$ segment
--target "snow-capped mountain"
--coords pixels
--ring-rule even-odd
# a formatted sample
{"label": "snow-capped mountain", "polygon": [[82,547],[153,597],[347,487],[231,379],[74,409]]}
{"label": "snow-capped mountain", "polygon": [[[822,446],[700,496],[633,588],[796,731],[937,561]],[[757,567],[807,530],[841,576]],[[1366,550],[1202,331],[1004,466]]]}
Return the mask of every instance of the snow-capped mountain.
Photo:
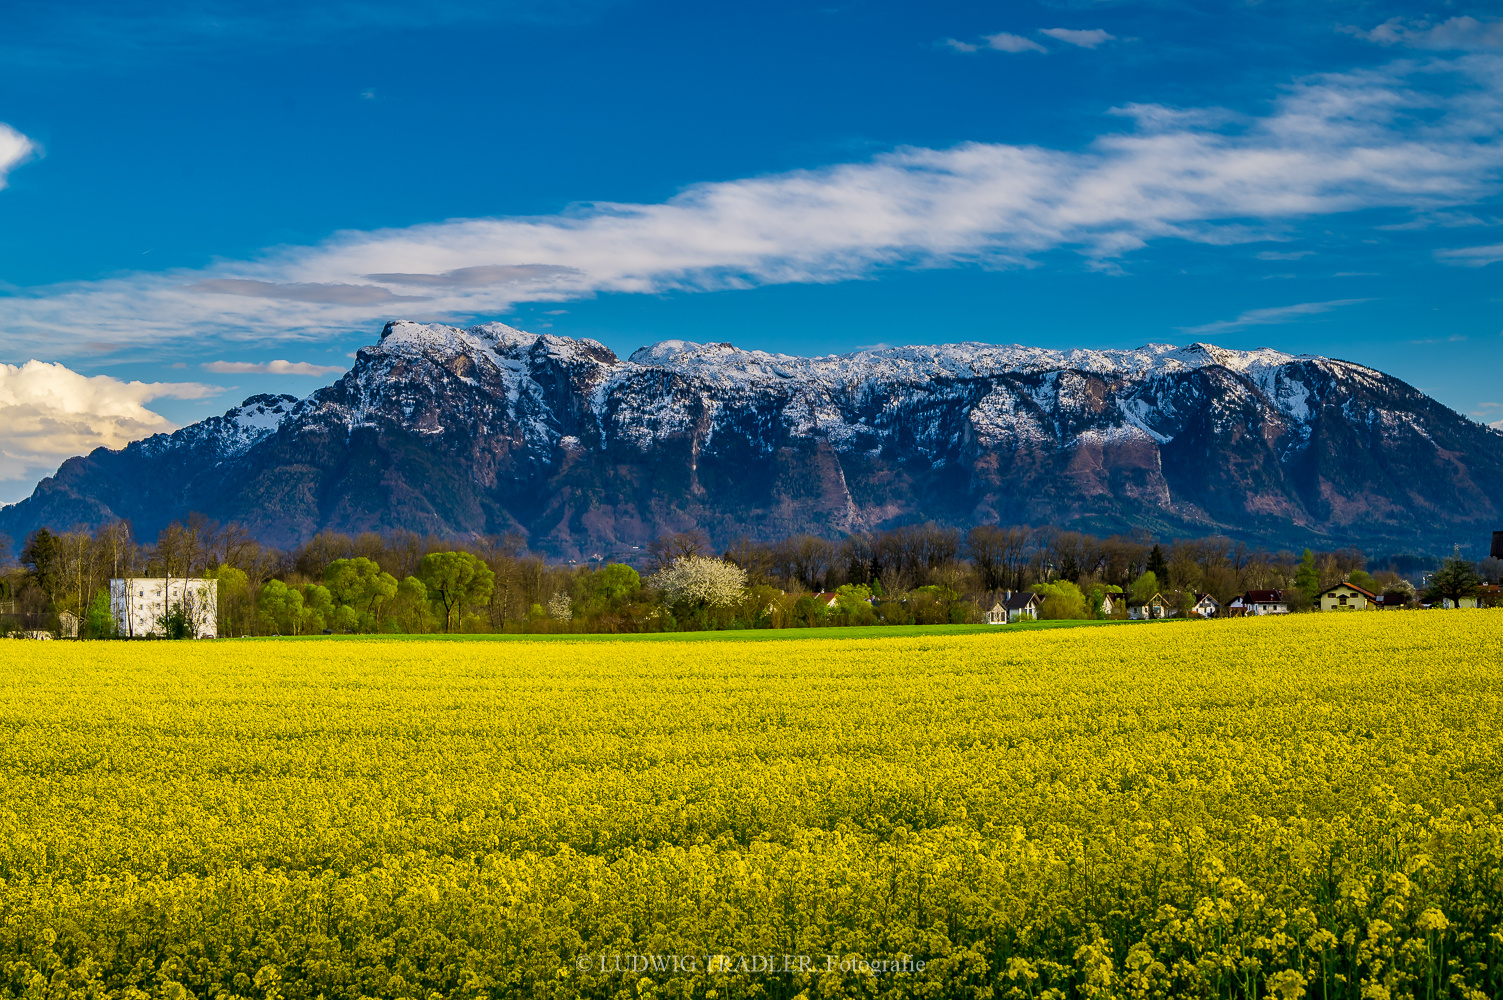
{"label": "snow-capped mountain", "polygon": [[560,556],[618,555],[664,531],[701,527],[718,542],[807,531],[827,535],[929,519],[950,523],[1052,523],[1101,532],[1146,528],[1166,533],[1225,533],[1275,544],[1381,544],[1435,549],[1492,529],[1503,497],[1503,436],[1464,418],[1391,376],[1349,362],[1275,352],[1153,345],[1130,351],[1060,351],[980,344],[893,348],[808,358],[679,341],[660,342],[623,360],[596,341],[529,334],[498,323],[459,329],[394,321],[339,381],[304,398],[257,396],[225,414],[174,432],[67,462],[26,501],[0,511],[0,530],[17,537],[41,524],[63,527],[127,516],[144,536],[192,510],[244,523],[265,540],[290,545],[322,530],[409,529],[446,535],[521,531],[534,549]]}

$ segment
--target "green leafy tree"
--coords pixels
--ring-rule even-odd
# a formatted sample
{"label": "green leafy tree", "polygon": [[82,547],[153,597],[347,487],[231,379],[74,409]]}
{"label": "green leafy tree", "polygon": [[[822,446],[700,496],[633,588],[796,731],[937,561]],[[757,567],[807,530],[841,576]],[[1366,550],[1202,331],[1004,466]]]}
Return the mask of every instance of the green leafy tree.
{"label": "green leafy tree", "polygon": [[340,633],[353,633],[362,630],[363,616],[348,605],[335,605],[332,618],[328,624],[333,631]]}
{"label": "green leafy tree", "polygon": [[630,599],[641,589],[641,580],[637,571],[628,565],[620,564],[609,564],[591,574],[593,592],[600,597],[612,602]]}
{"label": "green leafy tree", "polygon": [[745,590],[739,607],[738,616],[753,628],[775,628],[784,626],[786,597],[780,590],[765,584],[750,586]]}
{"label": "green leafy tree", "polygon": [[266,634],[298,635],[302,626],[304,594],[279,580],[269,580],[262,587],[257,598],[257,618],[262,632]]}
{"label": "green leafy tree", "polygon": [[494,574],[486,564],[470,552],[433,552],[424,556],[420,564],[418,575],[426,588],[430,599],[441,605],[444,611],[444,631],[449,632],[462,619],[464,605],[484,603],[489,600],[494,586]]}
{"label": "green leafy tree", "polygon": [[1321,589],[1319,571],[1312,551],[1306,547],[1295,573],[1294,586],[1308,599],[1313,601]]}
{"label": "green leafy tree", "polygon": [[156,618],[155,622],[159,634],[167,639],[176,640],[194,637],[192,612],[182,600],[172,603],[164,613]]}
{"label": "green leafy tree", "polygon": [[[325,571],[325,583],[336,606],[335,615],[340,622],[334,626],[341,631],[352,631],[362,627],[373,632],[379,628],[383,608],[397,594],[398,582],[391,574],[383,572],[373,560],[365,557],[339,559],[330,563]],[[350,617],[340,615],[338,609],[342,605],[352,609],[356,617],[356,624],[347,629],[340,626]]]}
{"label": "green leafy tree", "polygon": [[427,589],[422,581],[413,576],[406,576],[398,586],[397,593],[388,606],[384,619],[383,630],[414,634],[424,634],[432,631],[437,623]]}
{"label": "green leafy tree", "polygon": [[1035,585],[1033,591],[1041,597],[1039,613],[1040,619],[1084,619],[1088,617],[1087,600],[1079,586],[1069,580],[1059,580],[1055,582]]}
{"label": "green leafy tree", "polygon": [[815,595],[803,595],[796,600],[792,608],[791,618],[793,623],[796,627],[816,627],[825,625],[829,610],[826,602]]}
{"label": "green leafy tree", "polygon": [[1144,573],[1131,583],[1128,593],[1131,603],[1138,605],[1147,603],[1160,589],[1160,583],[1157,574],[1150,570]]}
{"label": "green leafy tree", "polygon": [[314,634],[329,628],[335,617],[335,606],[331,593],[326,587],[316,584],[308,584],[303,589],[304,602],[300,623],[300,631],[304,634]]}
{"label": "green leafy tree", "polygon": [[217,580],[218,635],[226,637],[245,635],[249,629],[252,619],[252,606],[248,576],[242,569],[222,564],[206,574],[208,578]]}
{"label": "green leafy tree", "polygon": [[96,594],[85,612],[80,632],[81,639],[111,639],[117,637],[117,629],[111,606],[109,592],[100,589]]}
{"label": "green leafy tree", "polygon": [[1482,581],[1474,566],[1456,553],[1445,560],[1441,568],[1432,574],[1426,585],[1425,596],[1427,601],[1436,602],[1445,598],[1458,603],[1461,599],[1476,597]]}
{"label": "green leafy tree", "polygon": [[875,618],[875,612],[871,603],[872,592],[869,587],[859,584],[844,584],[835,591],[838,611],[847,624],[861,626],[872,624]]}

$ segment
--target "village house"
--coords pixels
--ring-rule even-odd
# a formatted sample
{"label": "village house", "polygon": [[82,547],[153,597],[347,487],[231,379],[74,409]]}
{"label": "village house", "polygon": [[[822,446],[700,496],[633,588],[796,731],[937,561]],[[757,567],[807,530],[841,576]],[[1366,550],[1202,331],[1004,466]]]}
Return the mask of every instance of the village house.
{"label": "village house", "polygon": [[1321,592],[1317,598],[1319,610],[1324,611],[1353,610],[1364,610],[1376,608],[1376,595],[1363,588],[1349,582],[1343,581]]}
{"label": "village house", "polygon": [[1119,593],[1105,592],[1102,599],[1102,614],[1106,617],[1111,617],[1119,602],[1123,600],[1123,595]]}
{"label": "village house", "polygon": [[1001,604],[1007,612],[1007,621],[1030,621],[1039,616],[1039,605],[1042,605],[1037,594],[1025,591],[1007,591]]}
{"label": "village house", "polygon": [[189,628],[195,638],[217,638],[217,580],[197,578],[117,578],[110,580],[110,608],[117,630],[123,637],[136,638],[162,634],[161,620],[175,607],[181,606],[187,613]]}
{"label": "village house", "polygon": [[1221,605],[1213,596],[1207,593],[1194,593],[1195,602],[1190,610],[1191,614],[1204,618],[1214,618],[1221,612]]}
{"label": "village house", "polygon": [[1156,593],[1143,604],[1130,605],[1128,611],[1128,618],[1134,620],[1151,620],[1164,619],[1172,616],[1176,613],[1160,593]]}
{"label": "village house", "polygon": [[1229,616],[1237,617],[1247,615],[1288,614],[1288,605],[1284,590],[1250,590],[1233,598],[1227,605],[1227,612]]}

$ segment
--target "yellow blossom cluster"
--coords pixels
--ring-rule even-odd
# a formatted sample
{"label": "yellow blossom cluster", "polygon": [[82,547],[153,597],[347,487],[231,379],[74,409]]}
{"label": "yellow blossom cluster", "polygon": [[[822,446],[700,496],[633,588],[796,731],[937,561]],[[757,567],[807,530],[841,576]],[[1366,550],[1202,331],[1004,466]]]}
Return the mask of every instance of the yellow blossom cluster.
{"label": "yellow blossom cluster", "polygon": [[725,642],[470,642],[312,639],[163,643],[8,643],[0,663],[0,997],[320,998],[685,997],[1256,998],[1499,997],[1503,987],[1503,610],[1229,620],[963,635]]}

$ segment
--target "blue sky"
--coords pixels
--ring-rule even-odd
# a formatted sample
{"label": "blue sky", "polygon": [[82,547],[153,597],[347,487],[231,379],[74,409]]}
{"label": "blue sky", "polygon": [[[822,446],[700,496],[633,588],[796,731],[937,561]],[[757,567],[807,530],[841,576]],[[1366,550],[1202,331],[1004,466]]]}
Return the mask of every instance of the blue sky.
{"label": "blue sky", "polygon": [[1391,372],[1485,423],[1503,418],[1503,200],[1503,28],[1495,5],[1087,0],[1041,3],[669,3],[665,2],[216,4],[61,2],[12,13],[0,50],[0,362],[0,449],[0,502],[20,498],[64,456],[221,412],[254,391],[305,393],[330,380],[390,317],[461,322],[498,319],[526,329],[597,338],[621,353],[670,337],[813,355],[886,344],[973,340],[1057,347],[1120,347],[1196,341],[1339,356]]}

